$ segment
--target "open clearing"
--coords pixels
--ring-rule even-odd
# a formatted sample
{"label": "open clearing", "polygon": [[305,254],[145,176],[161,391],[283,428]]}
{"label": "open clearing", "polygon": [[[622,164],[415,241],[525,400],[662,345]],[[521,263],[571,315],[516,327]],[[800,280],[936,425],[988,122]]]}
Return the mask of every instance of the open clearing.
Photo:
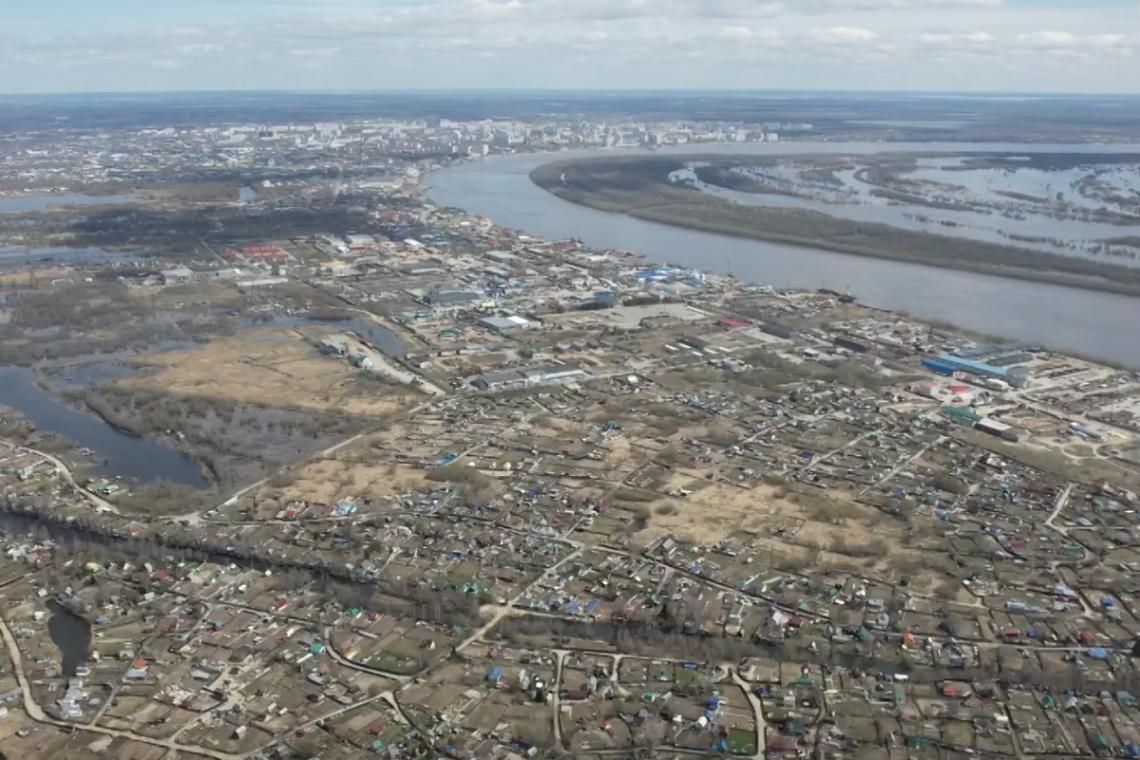
{"label": "open clearing", "polygon": [[306,340],[306,336],[319,336],[324,332],[310,328],[305,330],[291,329],[271,329],[248,331],[236,337],[218,340],[202,348],[147,357],[139,362],[160,368],[158,372],[143,378],[124,379],[119,384],[128,387],[155,387],[176,395],[218,397],[255,404],[284,406],[309,410],[375,416],[396,412],[407,407],[407,396],[377,382],[375,393],[361,393],[361,374],[339,358],[320,355]]}
{"label": "open clearing", "polygon": [[818,565],[858,565],[865,574],[884,578],[908,576],[915,587],[931,586],[942,577],[937,568],[924,568],[924,552],[904,546],[905,528],[901,522],[885,518],[878,510],[856,503],[846,494],[829,493],[830,500],[815,499],[794,493],[783,496],[781,488],[765,485],[750,489],[716,484],[696,489],[689,497],[661,499],[652,506],[646,528],[633,536],[641,547],[668,536],[709,546],[731,539],[753,541],[780,554],[804,560],[809,558]]}

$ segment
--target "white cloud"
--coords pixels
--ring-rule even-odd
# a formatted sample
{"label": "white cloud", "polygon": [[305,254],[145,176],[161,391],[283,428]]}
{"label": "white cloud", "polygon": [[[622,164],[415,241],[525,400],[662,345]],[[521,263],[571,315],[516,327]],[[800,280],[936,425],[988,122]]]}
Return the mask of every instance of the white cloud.
{"label": "white cloud", "polygon": [[968,33],[941,33],[937,34],[927,33],[919,35],[919,42],[930,45],[983,45],[995,42],[996,38],[985,32],[970,32]]}
{"label": "white cloud", "polygon": [[912,10],[947,8],[998,8],[1002,6],[1002,0],[805,0],[808,6],[823,9],[843,11],[869,11],[889,9],[914,9]]}
{"label": "white cloud", "polygon": [[226,50],[224,45],[209,43],[194,43],[181,46],[179,51],[184,54],[218,53]]}
{"label": "white cloud", "polygon": [[875,33],[866,29],[855,27],[831,27],[827,28],[816,28],[811,31],[811,35],[814,39],[827,44],[856,44],[872,42],[879,36]]}
{"label": "white cloud", "polygon": [[1085,38],[1086,43],[1094,47],[1105,48],[1130,48],[1135,47],[1140,40],[1140,35],[1105,34],[1101,35],[1091,35]]}
{"label": "white cloud", "polygon": [[211,8],[209,23],[173,23],[163,17],[165,3],[150,3],[138,14],[109,14],[104,27],[92,27],[79,34],[45,24],[31,38],[6,27],[0,45],[0,92],[76,88],[73,72],[82,69],[94,83],[90,89],[189,87],[205,89],[346,88],[527,87],[660,87],[664,81],[691,88],[764,86],[758,71],[781,71],[781,87],[949,89],[980,85],[987,89],[1028,90],[1042,89],[1140,91],[1140,70],[1129,58],[1140,45],[1133,8],[1106,7],[1107,0],[1066,0],[1041,9],[999,0],[582,0],[241,0],[194,0]]}
{"label": "white cloud", "polygon": [[337,47],[330,47],[328,48],[311,48],[289,49],[288,55],[298,58],[318,59],[334,57],[341,52],[341,48]]}
{"label": "white cloud", "polygon": [[1017,41],[1030,46],[1047,47],[1067,47],[1076,45],[1080,39],[1077,36],[1068,32],[1050,31],[1040,31],[1032,33],[1019,35]]}
{"label": "white cloud", "polygon": [[1127,54],[1140,45],[1140,34],[1127,35],[1123,34],[1104,34],[1080,35],[1069,32],[1053,31],[1040,31],[1017,36],[1018,46],[1023,49],[1047,51],[1055,53],[1076,52],[1090,55],[1094,53]]}
{"label": "white cloud", "polygon": [[500,18],[514,14],[524,9],[525,6],[518,0],[509,0],[505,2],[495,2],[492,0],[472,0],[471,9],[474,14],[481,17]]}
{"label": "white cloud", "polygon": [[737,40],[749,39],[754,36],[752,30],[747,27],[741,26],[728,26],[721,29],[719,36],[724,39]]}

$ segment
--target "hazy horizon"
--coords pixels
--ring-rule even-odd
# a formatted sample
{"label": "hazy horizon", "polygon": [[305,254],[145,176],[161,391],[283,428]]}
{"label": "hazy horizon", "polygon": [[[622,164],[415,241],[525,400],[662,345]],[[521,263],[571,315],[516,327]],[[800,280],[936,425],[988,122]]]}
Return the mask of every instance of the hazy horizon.
{"label": "hazy horizon", "polygon": [[197,0],[177,4],[116,0],[95,4],[70,0],[48,0],[7,9],[0,44],[0,93],[11,95],[172,92],[547,91],[786,91],[1036,94],[1140,94],[1140,0],[719,0],[245,0],[239,3]]}
{"label": "hazy horizon", "polygon": [[738,95],[801,96],[792,99],[803,99],[852,96],[913,97],[937,100],[969,99],[990,100],[1029,99],[1140,99],[1140,92],[1095,92],[975,90],[914,90],[838,89],[756,88],[752,89],[708,87],[697,89],[656,88],[652,87],[632,88],[530,87],[470,88],[422,88],[349,89],[345,88],[301,89],[283,87],[275,89],[222,89],[134,90],[33,92],[0,92],[0,99],[48,98],[155,97],[209,95],[222,96],[242,96],[259,95],[274,96],[297,95],[340,96],[366,95],[379,96],[498,94],[503,95],[520,95],[577,94],[594,96],[652,94],[698,95],[708,93],[723,96]]}

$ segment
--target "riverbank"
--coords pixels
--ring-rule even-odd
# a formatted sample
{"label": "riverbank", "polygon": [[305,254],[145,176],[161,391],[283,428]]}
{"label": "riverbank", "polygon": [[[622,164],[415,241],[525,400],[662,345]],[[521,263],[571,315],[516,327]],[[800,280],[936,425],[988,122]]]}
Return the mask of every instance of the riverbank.
{"label": "riverbank", "polygon": [[533,169],[528,177],[535,185],[557,197],[591,209],[703,232],[853,255],[1136,297],[1140,295],[1140,269],[1009,246],[899,229],[885,224],[846,221],[817,212],[759,206],[743,206],[668,182],[669,174],[685,167],[686,155],[571,160],[549,163]]}

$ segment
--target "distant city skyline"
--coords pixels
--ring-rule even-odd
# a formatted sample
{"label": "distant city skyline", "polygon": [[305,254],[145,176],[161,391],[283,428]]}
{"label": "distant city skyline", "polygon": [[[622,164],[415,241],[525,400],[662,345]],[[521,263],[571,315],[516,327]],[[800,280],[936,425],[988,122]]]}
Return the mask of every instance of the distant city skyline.
{"label": "distant city skyline", "polygon": [[975,92],[1140,93],[1140,0],[495,0],[187,0],[178,4],[151,0],[46,0],[5,9],[4,29],[0,34],[0,94],[228,90],[376,91],[498,89],[654,90],[701,89]]}

